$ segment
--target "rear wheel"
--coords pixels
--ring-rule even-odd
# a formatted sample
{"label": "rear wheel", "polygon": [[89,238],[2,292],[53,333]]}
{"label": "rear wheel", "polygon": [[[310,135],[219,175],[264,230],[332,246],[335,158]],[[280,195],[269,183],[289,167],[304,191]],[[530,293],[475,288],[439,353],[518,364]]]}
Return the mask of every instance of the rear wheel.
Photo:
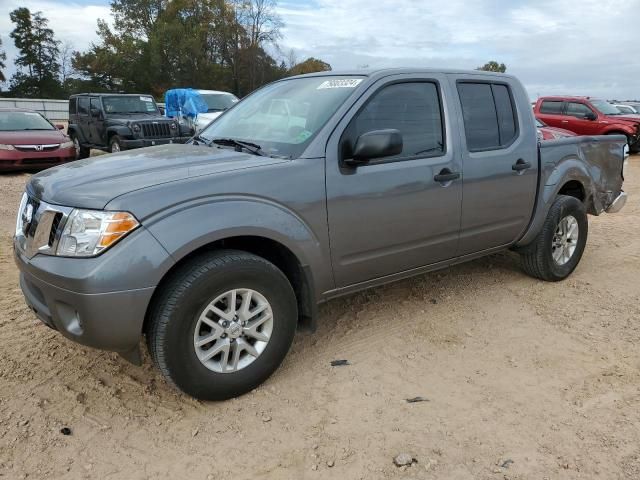
{"label": "rear wheel", "polygon": [[177,271],[160,291],[150,317],[146,335],[147,344],[153,360],[166,378],[185,393],[202,400],[224,400],[250,391],[266,380],[280,365],[292,343],[297,323],[297,306],[294,292],[286,277],[277,267],[260,257],[244,252],[226,250],[206,253],[190,260]]}
{"label": "rear wheel", "polygon": [[546,281],[557,281],[562,280],[569,276],[577,266],[582,256],[586,244],[588,232],[588,222],[585,205],[575,197],[560,195],[555,201],[548,213],[542,229],[534,241],[520,252],[524,269],[527,274]]}
{"label": "rear wheel", "polygon": [[76,155],[76,159],[81,159],[88,158],[90,155],[90,149],[81,145],[78,138],[76,134],[71,134],[71,138],[73,142],[75,150]]}

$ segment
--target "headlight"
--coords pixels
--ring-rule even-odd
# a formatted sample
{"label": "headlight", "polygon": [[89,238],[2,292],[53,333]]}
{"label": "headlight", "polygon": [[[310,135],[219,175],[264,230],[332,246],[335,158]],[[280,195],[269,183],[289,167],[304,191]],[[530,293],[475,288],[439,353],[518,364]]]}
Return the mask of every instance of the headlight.
{"label": "headlight", "polygon": [[13,145],[5,144],[0,144],[0,150],[15,150],[14,146]]}
{"label": "headlight", "polygon": [[96,255],[113,245],[140,225],[132,214],[125,212],[117,212],[86,210],[74,209],[69,216],[59,242],[56,254],[62,256],[86,257]]}
{"label": "headlight", "polygon": [[72,141],[68,141],[63,143],[62,143],[59,148],[63,149],[67,148],[71,148],[74,147],[74,142]]}
{"label": "headlight", "polygon": [[175,130],[177,127],[177,123],[173,122],[170,124],[170,128]]}
{"label": "headlight", "polygon": [[135,124],[135,122],[132,126],[132,130],[137,133],[138,132],[140,132],[141,128],[139,124]]}

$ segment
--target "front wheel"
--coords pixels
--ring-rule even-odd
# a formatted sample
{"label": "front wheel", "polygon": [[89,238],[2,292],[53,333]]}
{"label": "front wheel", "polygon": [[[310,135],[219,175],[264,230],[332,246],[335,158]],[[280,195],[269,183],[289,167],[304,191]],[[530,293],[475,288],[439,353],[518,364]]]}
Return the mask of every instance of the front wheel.
{"label": "front wheel", "polygon": [[117,135],[113,135],[111,138],[109,143],[110,147],[110,152],[112,153],[116,153],[122,151],[122,145],[120,137]]}
{"label": "front wheel", "polygon": [[551,206],[541,231],[532,243],[520,251],[523,267],[526,273],[534,277],[547,281],[559,281],[568,277],[577,266],[582,256],[586,244],[588,232],[588,222],[586,209],[583,203],[575,197],[560,195]]}
{"label": "front wheel", "polygon": [[275,266],[263,258],[244,252],[224,250],[205,253],[190,260],[177,270],[159,292],[146,329],[146,340],[152,358],[167,380],[189,395],[202,400],[222,400],[238,396],[252,390],[263,382],[277,369],[291,346],[297,325],[297,305],[294,292],[285,275]]}

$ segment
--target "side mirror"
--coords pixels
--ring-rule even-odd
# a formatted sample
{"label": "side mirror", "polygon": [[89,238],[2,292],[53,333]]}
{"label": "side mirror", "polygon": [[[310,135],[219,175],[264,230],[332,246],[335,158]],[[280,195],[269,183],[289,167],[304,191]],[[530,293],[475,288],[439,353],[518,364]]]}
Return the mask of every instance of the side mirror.
{"label": "side mirror", "polygon": [[589,112],[584,115],[584,119],[591,121],[593,121],[597,119],[597,118],[596,114],[592,112]]}
{"label": "side mirror", "polygon": [[57,128],[59,130],[64,130],[65,126],[62,124],[55,124],[55,128]]}
{"label": "side mirror", "polygon": [[376,130],[364,133],[357,139],[353,153],[353,158],[344,160],[347,165],[358,165],[367,163],[371,159],[386,157],[396,155],[401,153],[403,149],[403,139],[400,131],[393,129],[387,129],[383,130]]}
{"label": "side mirror", "polygon": [[101,112],[99,109],[95,108],[91,108],[90,111],[92,117],[95,118],[100,118],[101,116]]}

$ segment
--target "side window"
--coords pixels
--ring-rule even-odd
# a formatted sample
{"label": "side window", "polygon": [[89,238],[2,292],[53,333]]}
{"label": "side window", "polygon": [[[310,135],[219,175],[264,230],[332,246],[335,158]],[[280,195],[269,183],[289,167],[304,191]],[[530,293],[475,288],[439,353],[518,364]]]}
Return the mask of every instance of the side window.
{"label": "side window", "polygon": [[462,107],[468,151],[478,151],[501,148],[510,144],[518,134],[517,118],[509,88],[505,85],[499,84],[460,82],[457,87]]}
{"label": "side window", "polygon": [[89,111],[89,98],[87,97],[79,97],[78,100],[78,114],[81,115],[88,115]]}
{"label": "side window", "polygon": [[572,116],[582,119],[586,116],[585,115],[593,113],[593,112],[589,107],[584,104],[580,103],[570,102],[568,104],[566,114]]}
{"label": "side window", "polygon": [[77,97],[74,97],[69,100],[69,114],[72,115],[76,114]]}
{"label": "side window", "polygon": [[[440,99],[436,84],[429,82],[396,83],[384,87],[375,94],[351,122],[346,131],[346,136],[349,141],[348,149],[352,149],[358,137],[364,133],[375,130],[390,129],[396,129],[401,132],[403,139],[403,151],[398,155],[391,157],[386,157],[385,160],[411,157],[416,156],[436,156],[444,153],[444,133]],[[351,152],[344,152],[347,157]]]}
{"label": "side window", "polygon": [[562,107],[563,101],[554,101],[546,100],[541,103],[540,109],[540,113],[547,114],[553,114],[560,115],[562,111]]}
{"label": "side window", "polygon": [[101,107],[99,98],[93,97],[90,100],[90,109],[94,109],[101,110]]}

